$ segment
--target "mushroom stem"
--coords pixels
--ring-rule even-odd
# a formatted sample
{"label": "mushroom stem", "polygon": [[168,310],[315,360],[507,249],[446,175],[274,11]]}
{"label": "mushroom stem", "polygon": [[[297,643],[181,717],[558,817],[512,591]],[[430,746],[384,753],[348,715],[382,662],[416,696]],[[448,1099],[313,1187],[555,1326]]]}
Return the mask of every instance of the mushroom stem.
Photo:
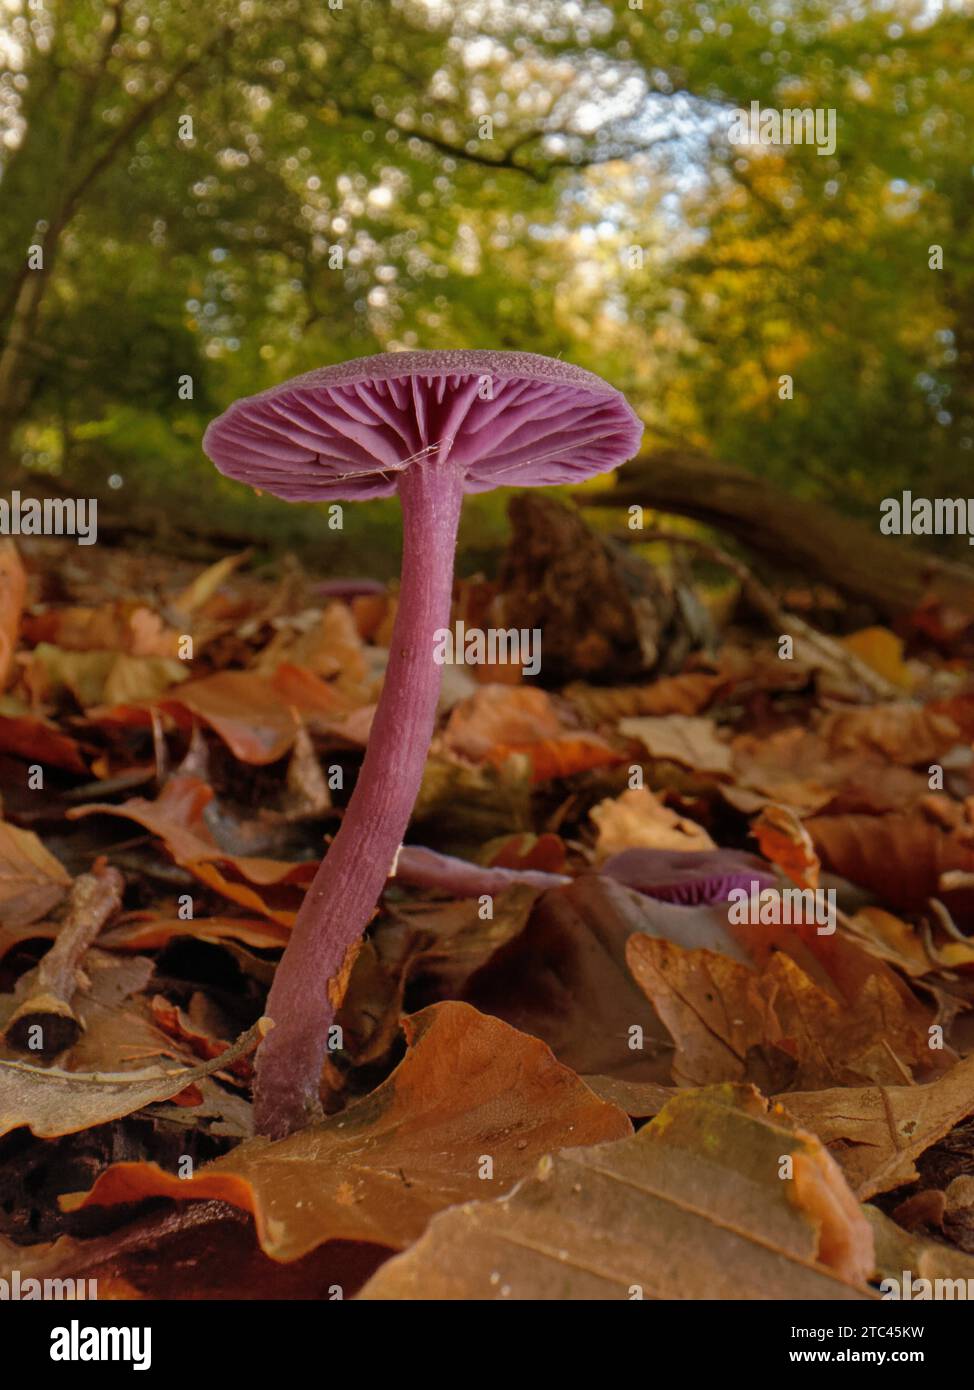
{"label": "mushroom stem", "polygon": [[381,894],[408,825],[421,782],[436,715],[443,668],[433,660],[435,630],[449,623],[456,537],[463,494],[463,472],[433,462],[406,470],[398,482],[403,518],[403,552],[399,600],[384,683],[371,728],[366,754],[340,828],[320,865],[298,913],[288,946],[277,968],[265,1011],[276,1024],[257,1051],[254,1125],[258,1133],[278,1138],[302,1126],[319,1112],[319,1083],[335,1010],[330,983],[338,975],[350,947],[361,938]]}

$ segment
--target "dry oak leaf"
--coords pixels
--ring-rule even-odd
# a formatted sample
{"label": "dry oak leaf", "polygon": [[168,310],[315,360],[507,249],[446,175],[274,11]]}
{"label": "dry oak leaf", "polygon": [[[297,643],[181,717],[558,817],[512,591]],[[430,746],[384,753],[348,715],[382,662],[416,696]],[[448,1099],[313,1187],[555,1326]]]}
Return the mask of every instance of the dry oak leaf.
{"label": "dry oak leaf", "polygon": [[40,919],[61,901],[71,884],[71,878],[58,859],[47,851],[36,834],[0,821],[0,946],[5,928],[14,932]]}
{"label": "dry oak leaf", "polygon": [[871,976],[863,989],[859,1008],[848,1008],[815,982],[788,954],[775,952],[759,972],[708,950],[685,950],[669,942],[636,935],[627,943],[626,959],[631,971],[678,1045],[672,1072],[677,1085],[701,1085],[724,1081],[760,1081],[764,1090],[779,1091],[790,1085],[816,1087],[864,1080],[897,1081],[909,1074],[906,1062],[914,1060],[926,1037],[881,975]]}
{"label": "dry oak leaf", "polygon": [[[637,1296],[658,1299],[863,1299],[872,1296],[865,1284],[874,1264],[871,1230],[835,1164],[815,1138],[791,1127],[751,1088],[724,1086],[678,1095],[633,1138],[542,1158],[534,1174],[503,1200],[469,1202],[434,1217],[425,1235],[405,1253],[387,1262],[362,1290],[362,1299],[438,1299],[627,1300]],[[782,1155],[793,1157],[793,1178],[784,1182],[779,1175]]]}
{"label": "dry oak leaf", "polygon": [[974,1111],[974,1057],[969,1057],[935,1080],[920,1086],[876,1086],[790,1093],[782,1102],[801,1125],[818,1135],[834,1155],[857,1196],[862,1200],[912,1181],[918,1176],[914,1160]]}
{"label": "dry oak leaf", "polygon": [[121,1072],[86,1072],[37,1067],[21,1062],[0,1059],[0,1136],[26,1125],[37,1138],[54,1138],[104,1124],[155,1103],[170,1099],[214,1071],[224,1069],[256,1048],[266,1030],[267,1020],[261,1020],[218,1057],[197,1067],[168,1067],[154,1066]]}
{"label": "dry oak leaf", "polygon": [[252,1212],[262,1250],[276,1260],[294,1261],[325,1242],[338,1239],[370,1241],[397,1250],[417,1239],[434,1213],[483,1192],[482,1155],[491,1156],[495,1185],[505,1192],[551,1149],[618,1138],[632,1132],[624,1113],[599,1099],[542,1044],[463,1004],[451,1002],[428,1007],[404,1022],[410,1049],[393,1074],[371,1094],[335,1116],[280,1141],[253,1139],[199,1170],[194,1178],[181,1180],[148,1163],[122,1163],[105,1170],[88,1194],[64,1201],[67,1207],[116,1204],[152,1195],[178,1199],[216,1198]]}
{"label": "dry oak leaf", "polygon": [[619,725],[619,732],[642,743],[653,759],[669,760],[698,772],[727,776],[732,774],[732,760],[730,746],[719,738],[714,720],[701,717],[692,717],[677,714],[661,717],[624,718]]}
{"label": "dry oak leaf", "polygon": [[599,863],[614,854],[630,848],[653,848],[695,851],[717,848],[705,829],[696,822],[669,809],[645,787],[626,790],[617,798],[607,798],[593,807],[590,814],[598,830],[596,850]]}

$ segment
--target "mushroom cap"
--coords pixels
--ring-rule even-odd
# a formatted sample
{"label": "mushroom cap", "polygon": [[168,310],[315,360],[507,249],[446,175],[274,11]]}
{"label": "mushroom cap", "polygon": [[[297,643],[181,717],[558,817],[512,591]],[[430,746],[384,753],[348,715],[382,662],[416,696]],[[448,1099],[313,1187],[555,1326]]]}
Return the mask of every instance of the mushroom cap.
{"label": "mushroom cap", "polygon": [[435,463],[463,473],[465,491],[480,492],[499,486],[531,486],[576,483],[593,474],[609,471],[634,455],[642,437],[642,424],[621,393],[598,376],[571,364],[532,353],[457,350],[382,354],[312,371],[254,396],[241,399],[208,426],[202,447],[221,473],[291,501],[355,500],[389,495],[396,491],[397,475],[414,464]]}

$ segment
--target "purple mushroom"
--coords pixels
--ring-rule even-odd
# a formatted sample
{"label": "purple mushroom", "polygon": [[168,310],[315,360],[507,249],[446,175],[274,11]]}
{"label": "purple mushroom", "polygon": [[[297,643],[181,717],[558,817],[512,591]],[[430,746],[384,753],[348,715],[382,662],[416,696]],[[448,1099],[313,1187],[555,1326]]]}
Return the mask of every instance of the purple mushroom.
{"label": "purple mushroom", "polygon": [[597,376],[570,364],[533,354],[483,351],[437,351],[385,354],[317,370],[235,404],[207,428],[203,447],[220,472],[288,500],[322,502],[400,496],[404,536],[400,593],[385,679],[361,771],[341,825],[304,899],[268,998],[267,1012],[276,1025],[259,1048],[256,1063],[255,1121],[258,1132],[283,1137],[317,1114],[320,1077],[335,1007],[328,989],[352,945],[361,937],[388,877],[414,807],[434,726],[442,669],[434,660],[434,634],[449,623],[457,526],[464,494],[506,486],[565,485],[614,468],[637,452],[643,427],[621,394]]}
{"label": "purple mushroom", "polygon": [[632,848],[611,856],[601,865],[600,872],[647,896],[673,904],[689,906],[725,903],[731,891],[743,888],[749,893],[755,882],[760,890],[778,883],[774,871],[766,861],[745,852],[728,850],[674,851],[645,848]]}

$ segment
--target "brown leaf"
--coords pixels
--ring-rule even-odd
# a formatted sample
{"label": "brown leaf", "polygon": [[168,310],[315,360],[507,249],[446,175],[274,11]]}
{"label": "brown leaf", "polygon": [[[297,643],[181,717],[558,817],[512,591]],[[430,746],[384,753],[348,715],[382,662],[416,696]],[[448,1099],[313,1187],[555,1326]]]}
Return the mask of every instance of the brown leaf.
{"label": "brown leaf", "polygon": [[[914,926],[878,907],[864,907],[848,921],[849,928],[871,953],[895,965],[910,977],[921,977],[938,968],[939,962],[929,955]],[[969,962],[974,963],[974,943],[970,946],[953,943]]]}
{"label": "brown leaf", "polygon": [[0,821],[0,940],[4,927],[15,931],[40,919],[61,901],[71,884],[70,876],[59,861],[45,849],[37,834]]}
{"label": "brown leaf", "polygon": [[166,657],[133,655],[113,650],[70,651],[42,642],[31,652],[28,679],[32,687],[46,699],[52,699],[63,689],[68,690],[82,709],[97,711],[97,707],[104,703],[151,701],[179,683],[188,679],[189,673],[186,663]]}
{"label": "brown leaf", "polygon": [[452,709],[443,737],[445,746],[453,753],[474,761],[482,761],[499,749],[524,749],[535,743],[557,738],[565,732],[551,695],[534,687],[491,684],[482,687],[470,698],[462,701]]}
{"label": "brown leaf", "polygon": [[27,1279],[83,1279],[96,1281],[98,1299],[234,1300],[333,1299],[339,1289],[343,1298],[351,1298],[389,1253],[384,1247],[350,1242],[332,1242],[287,1265],[271,1259],[259,1248],[251,1219],[243,1212],[217,1201],[196,1201],[149,1213],[111,1233],[79,1240],[64,1235],[52,1243],[31,1246],[15,1245],[0,1237],[0,1277],[10,1280],[17,1269],[23,1291]]}
{"label": "brown leaf", "polygon": [[746,813],[768,802],[779,803],[801,814],[813,813],[828,804],[833,796],[833,777],[827,761],[827,746],[814,734],[802,728],[791,727],[764,738],[745,733],[736,737],[731,745],[734,787],[724,789],[725,798]]}
{"label": "brown leaf", "polygon": [[[792,1128],[753,1091],[724,1086],[677,1096],[633,1138],[543,1158],[534,1175],[503,1200],[469,1202],[434,1217],[425,1235],[409,1251],[384,1265],[361,1292],[364,1299],[781,1299],[868,1299],[865,1282],[873,1267],[872,1233],[834,1163],[816,1139]],[[793,1158],[793,1180],[779,1177],[784,1155]]]}
{"label": "brown leaf", "polygon": [[728,776],[733,772],[730,746],[718,737],[716,724],[712,719],[677,715],[663,717],[622,719],[618,730],[624,735],[639,740],[654,759],[665,759],[690,768],[698,772]]}
{"label": "brown leaf", "polygon": [[921,1086],[873,1086],[788,1094],[782,1101],[798,1122],[819,1136],[844,1170],[852,1188],[862,1200],[915,1180],[917,1173],[914,1160],[974,1111],[974,1058],[966,1058],[938,1079]]}
{"label": "brown leaf", "polygon": [[719,690],[729,684],[727,677],[700,672],[693,672],[675,676],[664,677],[648,685],[610,688],[574,683],[567,685],[562,694],[589,719],[611,721],[625,718],[643,716],[696,715],[710,704]]}
{"label": "brown leaf", "polygon": [[211,787],[191,774],[179,774],[169,779],[156,801],[133,797],[122,804],[92,803],[71,809],[67,814],[70,820],[97,814],[130,818],[161,839],[176,862],[221,895],[286,927],[291,925],[302,898],[299,889],[311,882],[317,866],[314,862],[293,863],[256,856],[235,855],[220,849],[202,815],[214,796]]}
{"label": "brown leaf", "polygon": [[[665,1030],[626,966],[626,941],[635,933],[665,934],[669,929],[694,932],[697,941],[718,942],[716,919],[710,909],[677,908],[649,900],[611,880],[587,874],[565,888],[544,893],[524,930],[503,946],[469,980],[463,996],[477,1006],[546,1041],[562,1062],[582,1074],[603,1074],[625,1079],[667,1083],[670,1078],[670,1042]],[[723,939],[731,950],[735,949],[725,932]]]}
{"label": "brown leaf", "polygon": [[172,607],[180,614],[190,617],[199,609],[203,607],[237,568],[251,557],[253,552],[249,549],[237,554],[226,556],[212,564],[198,574],[188,586],[172,600]]}
{"label": "brown leaf", "polygon": [[46,719],[28,714],[0,714],[0,753],[8,753],[29,762],[39,762],[84,775],[87,769],[78,742],[62,732]]}
{"label": "brown leaf", "polygon": [[723,1081],[753,1081],[772,1093],[792,1087],[855,1083],[865,1077],[883,1081],[899,1080],[926,1040],[877,976],[870,981],[871,992],[882,996],[877,1008],[865,990],[859,1009],[845,1009],[835,998],[817,985],[787,954],[775,952],[760,972],[708,950],[688,951],[665,941],[634,935],[627,944],[627,963],[678,1045],[672,1073],[677,1084],[703,1085]]}
{"label": "brown leaf", "polygon": [[296,1260],[327,1240],[366,1240],[397,1249],[418,1238],[433,1213],[484,1192],[483,1158],[493,1161],[493,1184],[506,1191],[552,1148],[620,1137],[632,1130],[624,1114],[597,1098],[541,1044],[457,1002],[430,1007],[408,1020],[409,1052],[391,1077],[368,1097],[322,1123],[310,1126],[281,1141],[252,1140],[204,1167],[194,1178],[177,1179],[153,1164],[117,1164],[105,1171],[88,1194],[65,1205],[111,1205],[152,1195],[178,1199],[216,1198],[253,1212],[262,1249],[277,1260]]}
{"label": "brown leaf", "polygon": [[905,701],[901,703],[872,705],[868,707],[831,711],[819,722],[818,731],[832,756],[850,753],[874,752],[891,762],[909,767],[922,766],[938,761],[952,749],[965,741],[961,726],[950,714],[934,706],[921,707]]}
{"label": "brown leaf", "polygon": [[907,912],[921,911],[931,897],[940,896],[940,875],[952,870],[974,871],[974,845],[970,833],[946,832],[919,810],[908,813],[878,816],[856,815],[822,816],[810,819],[804,824],[824,865],[832,871],[873,892],[890,908]]}
{"label": "brown leaf", "polygon": [[51,1138],[87,1129],[135,1112],[145,1106],[174,1097],[196,1081],[226,1066],[256,1048],[266,1028],[264,1019],[247,1032],[224,1054],[195,1068],[154,1066],[122,1072],[85,1072],[36,1067],[20,1062],[0,1059],[0,1136],[24,1125],[38,1138]]}
{"label": "brown leaf", "polygon": [[261,949],[281,948],[287,944],[289,933],[288,929],[268,920],[216,917],[181,920],[151,910],[129,914],[101,936],[102,944],[114,950],[145,951],[161,949],[172,940],[184,937],[219,943],[228,939]]}

